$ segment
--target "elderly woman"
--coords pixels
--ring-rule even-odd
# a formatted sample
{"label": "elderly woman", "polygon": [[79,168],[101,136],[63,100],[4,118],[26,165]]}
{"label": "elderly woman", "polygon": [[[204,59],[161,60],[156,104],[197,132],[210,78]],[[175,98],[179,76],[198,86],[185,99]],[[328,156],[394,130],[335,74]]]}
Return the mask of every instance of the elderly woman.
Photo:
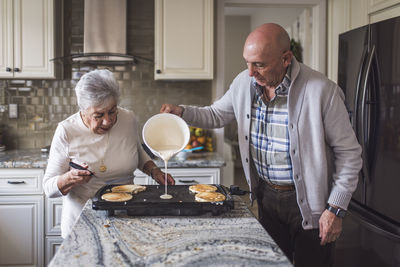
{"label": "elderly woman", "polygon": [[[139,169],[150,176],[160,184],[164,184],[164,174],[154,163],[142,148],[137,121],[134,112],[118,107],[119,95],[119,87],[111,72],[107,70],[94,70],[82,76],[75,89],[80,111],[59,123],[52,141],[48,164],[44,178],[44,189],[47,197],[58,197],[63,196],[63,207],[61,223],[62,237],[65,238],[73,226],[85,203],[89,198],[93,197],[97,190],[107,183],[132,183],[134,169]],[[69,167],[70,161],[85,166],[88,170],[80,170]],[[173,178],[168,174],[168,184],[175,184]]]}

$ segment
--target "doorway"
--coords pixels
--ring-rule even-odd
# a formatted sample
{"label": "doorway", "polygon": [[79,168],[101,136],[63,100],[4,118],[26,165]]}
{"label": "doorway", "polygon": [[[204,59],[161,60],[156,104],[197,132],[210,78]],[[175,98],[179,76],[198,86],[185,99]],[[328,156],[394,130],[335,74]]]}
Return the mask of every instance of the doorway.
{"label": "doorway", "polygon": [[[219,0],[215,3],[216,11],[216,66],[216,73],[214,81],[213,100],[219,99],[229,88],[230,84],[237,74],[246,69],[246,65],[242,55],[243,45],[248,34],[255,28],[264,23],[272,22],[277,23],[284,27],[288,32],[290,37],[301,43],[303,50],[303,63],[316,70],[324,74],[326,73],[326,0]],[[241,166],[237,137],[237,131],[236,122],[216,132],[218,140],[224,140],[231,145],[234,153],[233,158],[236,159],[235,166],[235,180],[238,179],[236,173]],[[221,146],[217,151],[224,151]]]}

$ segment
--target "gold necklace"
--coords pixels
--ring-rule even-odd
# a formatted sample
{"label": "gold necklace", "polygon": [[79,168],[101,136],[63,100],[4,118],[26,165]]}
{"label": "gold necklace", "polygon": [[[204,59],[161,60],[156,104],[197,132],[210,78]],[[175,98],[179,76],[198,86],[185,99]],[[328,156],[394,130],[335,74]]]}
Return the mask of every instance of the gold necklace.
{"label": "gold necklace", "polygon": [[102,160],[101,158],[101,163],[99,168],[100,172],[106,172],[107,170],[107,166],[105,165],[104,160],[107,150],[109,142],[109,133],[110,129],[107,133],[107,142],[104,154]]}

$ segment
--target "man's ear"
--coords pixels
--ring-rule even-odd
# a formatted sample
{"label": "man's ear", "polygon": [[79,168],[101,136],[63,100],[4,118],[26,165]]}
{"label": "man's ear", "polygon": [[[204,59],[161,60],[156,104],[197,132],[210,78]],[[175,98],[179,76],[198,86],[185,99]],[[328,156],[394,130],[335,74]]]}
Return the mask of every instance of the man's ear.
{"label": "man's ear", "polygon": [[285,68],[289,66],[291,63],[293,56],[293,54],[291,50],[289,50],[285,52],[284,53],[282,57],[283,63]]}

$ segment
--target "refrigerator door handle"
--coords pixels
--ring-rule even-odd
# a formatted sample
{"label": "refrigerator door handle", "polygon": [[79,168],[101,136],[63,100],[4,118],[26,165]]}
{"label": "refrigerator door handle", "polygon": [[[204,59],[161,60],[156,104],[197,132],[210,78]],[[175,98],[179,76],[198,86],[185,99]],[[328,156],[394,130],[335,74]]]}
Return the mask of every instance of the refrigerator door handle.
{"label": "refrigerator door handle", "polygon": [[366,114],[366,109],[368,82],[368,78],[371,72],[371,68],[373,60],[375,53],[375,46],[373,46],[368,58],[366,70],[362,86],[361,104],[360,133],[360,141],[362,148],[362,154],[363,164],[362,169],[365,180],[368,184],[370,181],[369,172],[370,170],[368,158],[368,154],[366,140],[365,118]]}
{"label": "refrigerator door handle", "polygon": [[353,125],[358,138],[360,138],[359,133],[358,118],[359,114],[358,110],[359,104],[360,92],[361,88],[364,83],[365,76],[363,76],[365,67],[365,62],[367,58],[367,50],[368,49],[364,48],[362,56],[362,64],[359,70],[357,78],[357,82],[355,94],[354,105],[354,121]]}

